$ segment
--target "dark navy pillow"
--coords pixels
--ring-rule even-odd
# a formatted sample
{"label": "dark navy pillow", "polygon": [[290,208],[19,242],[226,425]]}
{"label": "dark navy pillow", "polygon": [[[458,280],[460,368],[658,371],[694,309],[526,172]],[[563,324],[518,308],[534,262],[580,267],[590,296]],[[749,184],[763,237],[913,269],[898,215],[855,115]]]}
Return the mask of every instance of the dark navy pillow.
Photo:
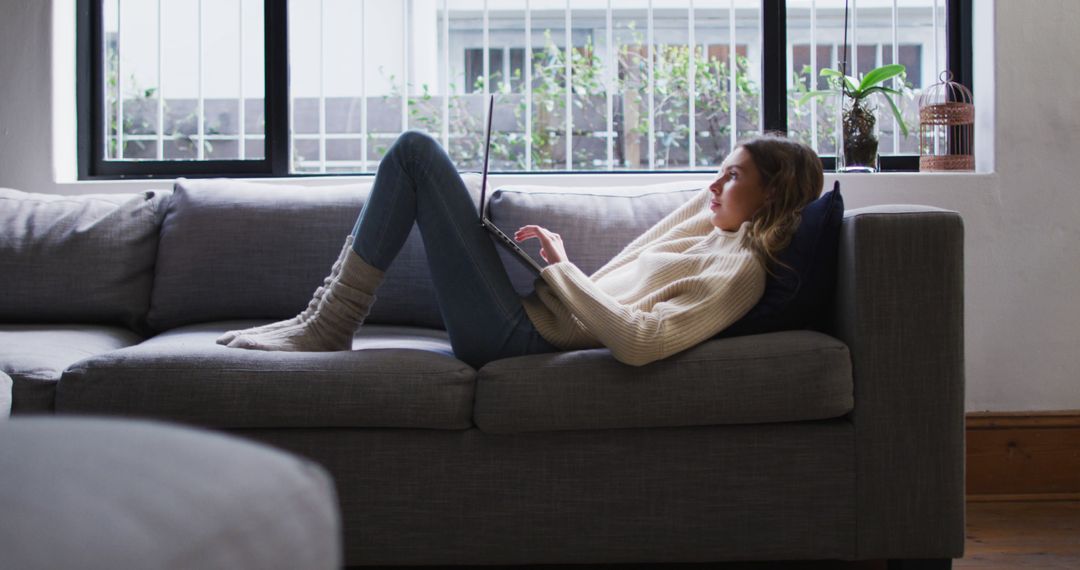
{"label": "dark navy pillow", "polygon": [[790,243],[777,257],[792,269],[779,266],[773,270],[776,275],[767,275],[765,291],[760,301],[742,318],[720,333],[718,338],[806,328],[821,328],[831,304],[836,283],[837,263],[840,231],[844,210],[844,205],[837,180],[832,190],[807,205],[803,210],[800,224]]}

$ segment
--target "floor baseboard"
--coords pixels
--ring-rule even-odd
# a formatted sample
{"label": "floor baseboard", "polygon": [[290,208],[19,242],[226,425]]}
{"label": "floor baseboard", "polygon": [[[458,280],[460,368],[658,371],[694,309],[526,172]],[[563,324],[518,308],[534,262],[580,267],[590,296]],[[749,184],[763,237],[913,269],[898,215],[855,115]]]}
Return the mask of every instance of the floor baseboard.
{"label": "floor baseboard", "polygon": [[975,412],[966,414],[966,493],[968,501],[1019,501],[1080,500],[1080,409],[1031,412]]}

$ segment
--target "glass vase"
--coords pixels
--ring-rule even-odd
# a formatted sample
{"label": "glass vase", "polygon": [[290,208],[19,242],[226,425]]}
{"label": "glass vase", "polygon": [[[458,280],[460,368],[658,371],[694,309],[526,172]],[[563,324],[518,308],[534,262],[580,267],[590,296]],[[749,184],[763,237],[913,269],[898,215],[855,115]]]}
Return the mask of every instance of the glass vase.
{"label": "glass vase", "polygon": [[875,172],[879,170],[879,157],[878,153],[879,135],[876,118],[876,111],[866,99],[853,99],[845,97],[842,104],[842,120],[839,128],[841,140],[838,149],[837,170],[843,172]]}

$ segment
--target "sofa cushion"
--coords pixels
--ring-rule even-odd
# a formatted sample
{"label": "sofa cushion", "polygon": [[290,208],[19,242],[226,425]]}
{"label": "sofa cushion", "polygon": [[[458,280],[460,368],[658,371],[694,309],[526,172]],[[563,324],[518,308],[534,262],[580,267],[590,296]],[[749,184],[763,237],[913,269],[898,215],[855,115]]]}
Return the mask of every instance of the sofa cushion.
{"label": "sofa cushion", "polygon": [[[316,288],[323,282],[354,224],[370,188],[370,182],[324,187],[306,187],[220,179],[198,180],[178,179],[162,227],[160,248],[148,323],[158,332],[193,323],[237,319],[282,319],[292,317],[305,308]],[[368,322],[442,328],[441,321],[420,234],[415,227],[381,285]]]}
{"label": "sofa cushion", "polygon": [[30,325],[0,325],[0,370],[12,377],[12,413],[50,412],[53,408],[56,384],[65,369],[79,360],[136,344],[141,340],[140,336],[124,328],[101,325],[64,325],[60,324]]}
{"label": "sofa cushion", "polygon": [[[491,195],[489,215],[492,221],[511,237],[517,228],[527,224],[538,224],[560,234],[569,257],[585,274],[591,274],[616,255],[629,243],[706,186],[705,182],[688,181],[635,187],[594,187],[502,186]],[[531,293],[536,275],[512,254],[500,247],[499,253],[515,288],[522,294]],[[541,265],[545,264],[539,256],[539,243],[532,239],[523,246]]]}
{"label": "sofa cushion", "polygon": [[134,194],[68,196],[30,193],[0,188],[0,290],[0,322],[117,323],[138,330],[142,325],[149,306],[159,229],[168,192],[152,191]]}
{"label": "sofa cushion", "polygon": [[844,213],[844,204],[837,180],[833,189],[812,202],[803,209],[801,222],[789,245],[776,256],[789,267],[776,267],[776,275],[767,275],[765,291],[761,299],[747,314],[718,335],[723,337],[806,328],[823,329],[825,318],[835,291],[840,230]]}
{"label": "sofa cushion", "polygon": [[229,321],[188,326],[170,330],[139,345],[80,362],[66,371],[57,389],[57,413],[97,413],[151,417],[225,428],[328,427],[389,427],[443,429],[470,428],[476,371],[452,356],[446,333],[439,330],[373,325],[360,328],[351,351],[323,352],[267,352],[229,348],[213,342],[223,331],[261,323]]}
{"label": "sofa cushion", "polygon": [[509,358],[488,364],[478,372],[474,420],[481,431],[496,433],[583,429],[631,428],[805,421],[838,417],[853,410],[853,386],[850,357],[846,345],[830,336],[811,331],[790,331],[709,341],[669,358],[643,367],[630,367],[616,361],[605,348]]}

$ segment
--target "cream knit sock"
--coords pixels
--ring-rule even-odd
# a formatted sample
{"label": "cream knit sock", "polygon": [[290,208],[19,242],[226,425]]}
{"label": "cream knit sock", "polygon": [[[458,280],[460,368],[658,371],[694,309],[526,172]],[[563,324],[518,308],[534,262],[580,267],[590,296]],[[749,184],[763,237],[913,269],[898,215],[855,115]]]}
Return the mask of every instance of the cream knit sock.
{"label": "cream knit sock", "polygon": [[243,335],[249,336],[269,332],[302,323],[313,315],[327,287],[337,276],[348,251],[352,249],[354,236],[349,233],[337,259],[332,266],[330,274],[325,278],[323,284],[316,289],[307,307],[300,313],[292,318],[248,329],[227,331],[216,339],[217,344],[227,345],[238,336]]}
{"label": "cream knit sock", "polygon": [[351,349],[353,335],[369,312],[375,299],[374,292],[383,279],[384,272],[369,265],[350,248],[345,257],[338,275],[326,288],[324,295],[311,316],[303,322],[266,332],[249,335],[242,334],[229,343],[229,347],[273,351],[335,351]]}

